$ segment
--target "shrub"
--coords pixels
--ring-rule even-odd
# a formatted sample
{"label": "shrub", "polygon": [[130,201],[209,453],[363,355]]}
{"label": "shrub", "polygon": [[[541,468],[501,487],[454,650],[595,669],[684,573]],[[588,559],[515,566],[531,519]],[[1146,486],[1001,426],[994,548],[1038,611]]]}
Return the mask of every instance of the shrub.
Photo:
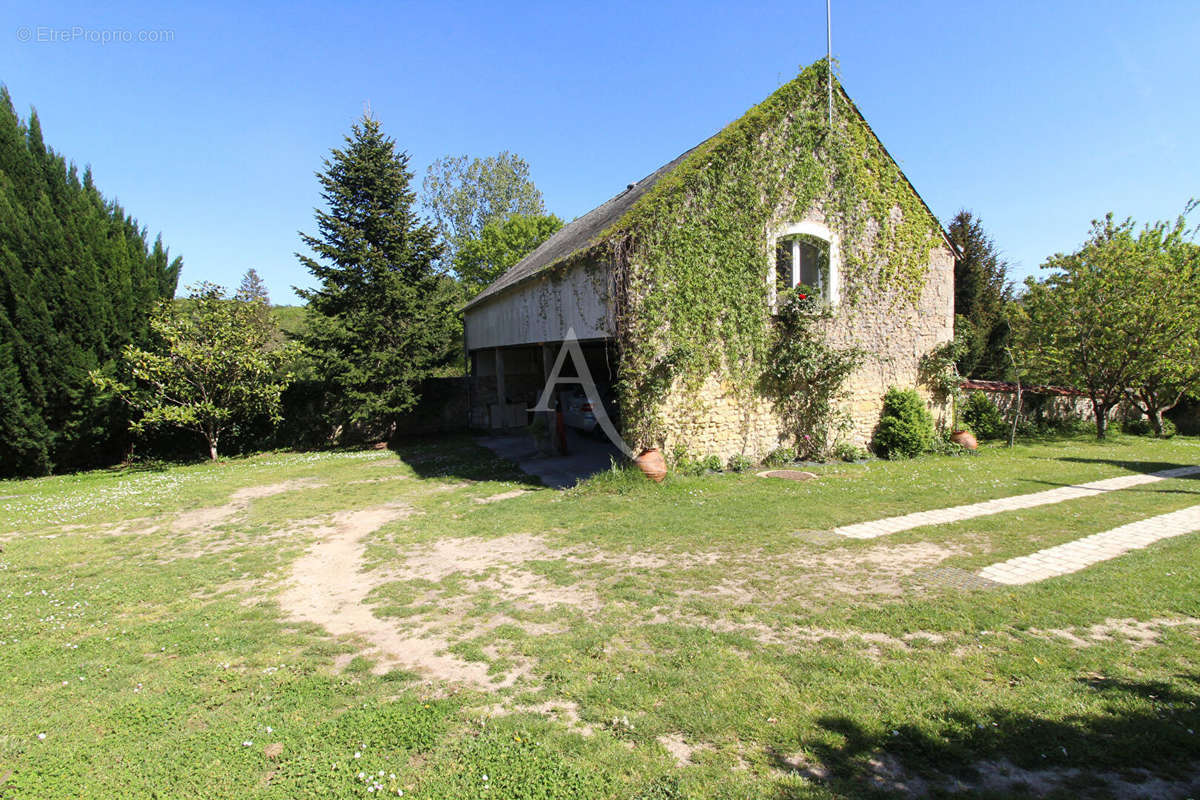
{"label": "shrub", "polygon": [[1095,428],[1094,423],[1079,417],[1055,417],[1043,420],[1041,427],[1044,432],[1059,435],[1076,435],[1091,432],[1094,436]]}
{"label": "shrub", "polygon": [[933,449],[935,440],[933,420],[923,401],[915,390],[902,390],[892,387],[885,396],[882,417],[873,437],[873,446],[878,454],[889,459],[910,458]]}
{"label": "shrub", "polygon": [[676,446],[673,451],[669,464],[672,470],[680,475],[691,476],[697,476],[703,474],[705,470],[701,461],[695,458],[683,446]]}
{"label": "shrub", "polygon": [[765,465],[774,467],[783,466],[795,462],[797,457],[795,449],[790,447],[779,447],[772,451],[764,460]]}
{"label": "shrub", "polygon": [[1008,428],[998,408],[984,392],[976,391],[969,395],[961,411],[961,419],[964,425],[979,439],[996,439],[1005,437],[1008,432]]}
{"label": "shrub", "polygon": [[1122,426],[1122,430],[1125,434],[1143,436],[1151,434],[1152,430],[1149,420],[1143,417],[1133,419],[1128,419],[1123,422]]}
{"label": "shrub", "polygon": [[852,444],[848,442],[842,442],[835,448],[834,455],[839,459],[846,462],[852,462],[864,460],[868,457],[868,453],[865,449]]}
{"label": "shrub", "polygon": [[[1127,434],[1133,435],[1146,436],[1153,435],[1154,432],[1149,419],[1145,417],[1140,417],[1136,419],[1125,420],[1122,425],[1122,431]],[[1174,423],[1169,419],[1163,417],[1162,424],[1162,438],[1170,438],[1176,434],[1177,429]]]}
{"label": "shrub", "polygon": [[965,455],[970,452],[966,448],[950,439],[951,433],[949,431],[935,435],[931,451],[939,455],[958,456]]}
{"label": "shrub", "polygon": [[703,469],[710,472],[723,472],[723,466],[720,457],[715,454],[710,454],[699,462]]}
{"label": "shrub", "polygon": [[739,473],[748,471],[754,466],[754,462],[749,458],[743,454],[736,454],[729,459],[728,466],[729,471]]}

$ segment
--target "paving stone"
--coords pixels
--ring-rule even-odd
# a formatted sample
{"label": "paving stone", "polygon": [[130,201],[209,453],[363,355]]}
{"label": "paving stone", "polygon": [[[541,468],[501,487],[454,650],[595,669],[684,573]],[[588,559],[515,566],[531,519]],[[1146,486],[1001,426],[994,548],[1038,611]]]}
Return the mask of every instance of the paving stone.
{"label": "paving stone", "polygon": [[834,528],[834,533],[850,538],[867,539],[933,524],[945,524],[1015,510],[1052,504],[1178,477],[1200,474],[1200,466],[1187,466],[1152,473],[1123,476],[1033,493],[991,500],[932,511],[926,511]]}
{"label": "paving stone", "polygon": [[979,577],[999,583],[1014,585],[1029,583],[1075,572],[1167,538],[1200,531],[1200,505],[1125,525],[1080,539],[985,567],[977,573]]}

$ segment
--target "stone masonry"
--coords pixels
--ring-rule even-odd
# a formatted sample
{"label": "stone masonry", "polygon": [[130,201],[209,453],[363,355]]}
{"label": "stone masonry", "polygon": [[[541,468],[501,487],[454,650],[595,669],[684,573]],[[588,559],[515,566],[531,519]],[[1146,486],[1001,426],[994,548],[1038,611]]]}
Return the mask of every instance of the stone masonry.
{"label": "stone masonry", "polygon": [[[918,384],[918,365],[922,356],[953,337],[953,255],[942,242],[931,253],[924,289],[916,306],[879,289],[867,278],[858,288],[858,300],[838,307],[827,335],[835,346],[858,347],[866,352],[865,361],[846,383],[848,396],[841,408],[852,419],[851,443],[863,446],[869,442],[879,419],[883,398],[889,387],[912,388]],[[795,433],[784,429],[770,399],[755,395],[743,403],[726,375],[710,376],[697,393],[685,393],[677,388],[667,397],[662,416],[666,424],[665,449],[669,453],[680,447],[695,456],[717,455],[724,461],[739,453],[758,461],[776,448],[791,444]],[[934,403],[923,391],[938,422],[944,422],[949,408]]]}

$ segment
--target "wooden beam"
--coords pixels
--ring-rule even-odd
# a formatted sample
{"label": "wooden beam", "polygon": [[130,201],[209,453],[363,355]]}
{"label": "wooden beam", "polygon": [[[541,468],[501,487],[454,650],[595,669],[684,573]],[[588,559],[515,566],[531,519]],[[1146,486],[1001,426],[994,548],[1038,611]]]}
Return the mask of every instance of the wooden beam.
{"label": "wooden beam", "polygon": [[507,404],[505,380],[503,351],[498,348],[494,350],[495,357],[498,419],[493,421],[493,428],[499,428],[507,427]]}

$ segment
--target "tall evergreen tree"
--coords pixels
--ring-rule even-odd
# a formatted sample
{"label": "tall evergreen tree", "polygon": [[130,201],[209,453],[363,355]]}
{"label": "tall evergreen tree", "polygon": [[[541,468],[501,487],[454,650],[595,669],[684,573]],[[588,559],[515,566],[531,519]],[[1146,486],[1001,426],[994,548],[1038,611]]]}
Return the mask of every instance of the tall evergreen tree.
{"label": "tall evergreen tree", "polygon": [[1004,315],[1004,307],[1013,298],[1007,275],[1008,265],[991,239],[984,230],[981,221],[969,211],[961,209],[948,226],[949,237],[963,255],[955,264],[955,325],[957,338],[964,344],[963,353],[956,366],[962,376],[985,379],[1003,380],[1008,377],[1009,367],[1005,353],[1010,331]]}
{"label": "tall evergreen tree", "polygon": [[181,265],[159,241],[148,247],[146,232],[117,205],[104,200],[86,169],[82,175],[65,158],[46,146],[36,112],[24,124],[14,110],[8,90],[0,86],[0,368],[3,397],[0,408],[0,473],[29,474],[47,471],[52,464],[68,468],[91,466],[111,461],[123,452],[128,419],[113,398],[99,393],[87,375],[93,369],[115,370],[114,359],[127,344],[145,341],[148,316],[158,300],[173,296]]}
{"label": "tall evergreen tree", "polygon": [[297,254],[300,261],[320,283],[317,289],[296,291],[309,303],[311,328],[303,340],[320,374],[333,391],[337,420],[357,424],[370,435],[389,435],[399,414],[412,408],[418,400],[420,382],[444,361],[458,321],[452,309],[453,289],[433,267],[442,252],[435,230],[415,214],[408,154],[397,150],[394,141],[383,133],[379,121],[366,114],[352,129],[342,149],[333,149],[318,177],[326,207],[315,211],[318,235],[301,234],[302,241],[317,257]]}

